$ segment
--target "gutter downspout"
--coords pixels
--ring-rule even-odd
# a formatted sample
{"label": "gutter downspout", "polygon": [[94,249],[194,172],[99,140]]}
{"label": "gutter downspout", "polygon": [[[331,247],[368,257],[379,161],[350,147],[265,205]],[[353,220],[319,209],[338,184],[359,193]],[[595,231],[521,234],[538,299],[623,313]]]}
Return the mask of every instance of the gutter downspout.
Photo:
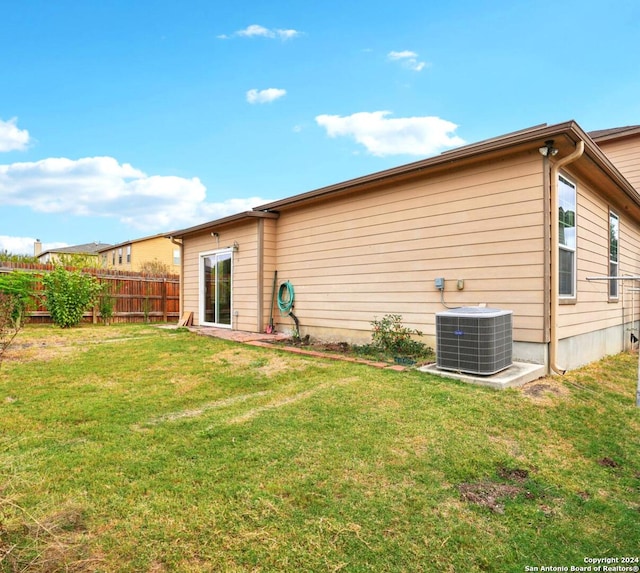
{"label": "gutter downspout", "polygon": [[177,240],[172,236],[168,237],[172,243],[180,247],[180,277],[179,300],[179,312],[180,316],[182,315],[184,306],[183,295],[184,287],[183,289],[184,271],[184,246],[182,240]]}
{"label": "gutter downspout", "polygon": [[559,263],[558,242],[559,236],[558,187],[558,173],[561,168],[581,157],[584,151],[584,141],[580,140],[576,145],[575,151],[553,164],[551,168],[550,179],[551,190],[550,194],[551,208],[551,269],[550,342],[549,355],[550,369],[561,375],[565,373],[566,369],[560,368],[557,364],[557,349],[558,343],[557,320],[559,301]]}

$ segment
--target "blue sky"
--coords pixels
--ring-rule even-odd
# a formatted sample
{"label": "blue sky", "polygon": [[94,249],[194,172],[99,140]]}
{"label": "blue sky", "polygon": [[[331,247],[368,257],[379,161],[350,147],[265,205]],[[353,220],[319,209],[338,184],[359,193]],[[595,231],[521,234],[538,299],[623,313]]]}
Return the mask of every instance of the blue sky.
{"label": "blue sky", "polygon": [[36,237],[48,248],[98,241],[112,244],[203,223],[274,200],[424,158],[448,149],[542,123],[555,123],[575,119],[586,131],[640,123],[640,75],[637,40],[640,27],[640,4],[635,0],[537,2],[531,1],[300,1],[135,0],[4,0],[0,4],[0,250],[31,254]]}

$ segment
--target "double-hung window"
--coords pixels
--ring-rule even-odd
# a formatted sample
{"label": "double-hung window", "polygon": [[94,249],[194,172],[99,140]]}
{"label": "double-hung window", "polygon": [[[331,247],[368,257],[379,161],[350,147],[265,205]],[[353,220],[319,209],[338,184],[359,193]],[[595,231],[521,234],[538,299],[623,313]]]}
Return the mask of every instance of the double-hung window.
{"label": "double-hung window", "polygon": [[[619,217],[615,214],[611,212],[609,214],[609,277],[618,277],[619,271]],[[618,299],[618,280],[613,278],[609,280],[609,299]]]}
{"label": "double-hung window", "polygon": [[577,200],[576,185],[560,174],[558,180],[558,199],[559,221],[558,237],[559,277],[559,298],[571,299],[576,297],[576,212]]}

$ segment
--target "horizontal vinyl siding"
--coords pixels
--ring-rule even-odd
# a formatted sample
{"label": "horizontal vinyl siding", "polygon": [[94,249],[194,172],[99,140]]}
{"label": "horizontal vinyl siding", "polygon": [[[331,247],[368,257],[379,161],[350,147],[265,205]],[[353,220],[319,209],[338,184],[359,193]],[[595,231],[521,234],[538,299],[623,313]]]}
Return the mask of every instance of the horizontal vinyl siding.
{"label": "horizontal vinyl siding", "polygon": [[[603,277],[609,275],[609,217],[610,207],[606,200],[598,195],[586,184],[572,178],[577,184],[578,201],[577,210],[577,304],[560,305],[558,322],[560,339],[621,325],[624,317],[630,321],[633,312],[631,296],[637,299],[637,295],[631,295],[629,288],[631,283],[619,283],[619,297],[617,302],[610,302],[608,295],[608,281],[588,281],[586,277]],[[640,236],[638,226],[616,209],[612,210],[620,217],[619,274],[637,274],[640,270],[637,253],[640,246]]]}
{"label": "horizontal vinyl siding", "polygon": [[256,222],[252,221],[225,231],[220,231],[218,240],[207,231],[193,237],[189,237],[184,240],[184,254],[185,258],[183,287],[184,297],[184,311],[194,312],[194,324],[200,324],[199,307],[199,274],[200,254],[225,248],[233,245],[234,241],[239,245],[238,251],[233,254],[232,299],[232,311],[238,315],[233,317],[233,327],[240,330],[255,331],[257,310],[257,283],[256,279],[257,259],[256,249],[257,245]]}
{"label": "horizontal vinyl siding", "polygon": [[[178,247],[172,243],[168,238],[161,237],[138,242],[131,243],[131,267],[138,271],[144,263],[158,261],[168,267],[170,273],[180,274],[180,265],[173,265],[173,250]],[[124,256],[126,257],[126,247]]]}
{"label": "horizontal vinyl siding", "polygon": [[640,136],[619,141],[605,142],[598,144],[619,170],[636,189],[640,191]]}
{"label": "horizontal vinyl siding", "polygon": [[[372,320],[389,313],[402,314],[406,325],[435,336],[435,313],[446,309],[440,303],[440,293],[433,287],[436,276],[446,278],[445,302],[450,306],[475,305],[481,303],[514,311],[514,337],[519,341],[543,342],[544,220],[542,163],[537,153],[520,156],[509,161],[482,165],[459,172],[340,198],[281,213],[277,225],[278,281],[291,280],[296,292],[295,310],[302,327],[330,329],[359,331],[362,337],[369,337]],[[456,290],[456,279],[465,279],[464,291]],[[280,320],[290,327],[290,319]]]}
{"label": "horizontal vinyl siding", "polygon": [[273,286],[274,274],[277,269],[276,242],[276,220],[272,219],[264,219],[263,246],[263,263],[264,267],[263,276],[263,304],[264,314],[262,322],[265,328],[269,321],[270,314],[277,315],[277,305],[275,301]]}

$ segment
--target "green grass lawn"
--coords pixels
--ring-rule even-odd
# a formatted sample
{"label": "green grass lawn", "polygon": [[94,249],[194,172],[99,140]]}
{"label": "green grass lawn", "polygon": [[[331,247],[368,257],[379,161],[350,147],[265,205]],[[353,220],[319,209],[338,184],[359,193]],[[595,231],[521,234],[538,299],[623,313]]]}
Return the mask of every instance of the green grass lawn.
{"label": "green grass lawn", "polygon": [[498,392],[412,371],[397,373],[362,365],[304,357],[151,326],[129,325],[61,330],[50,326],[25,328],[0,368],[0,571],[196,572],[201,571],[331,571],[520,572],[540,567],[586,567],[585,558],[640,557],[640,411],[634,407],[638,356],[623,353],[560,378],[544,379],[520,389]]}

